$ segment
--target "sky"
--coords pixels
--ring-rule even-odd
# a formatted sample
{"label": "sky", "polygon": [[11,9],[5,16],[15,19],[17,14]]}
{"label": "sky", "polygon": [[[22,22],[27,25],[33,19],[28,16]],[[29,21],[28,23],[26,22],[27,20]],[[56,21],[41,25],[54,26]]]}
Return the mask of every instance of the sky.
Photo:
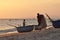
{"label": "sky", "polygon": [[0,0],[0,18],[4,18],[2,19],[7,18],[20,18],[18,19],[25,18],[36,18],[38,12],[39,13],[44,13],[42,14],[46,13],[52,18],[59,18],[60,20],[60,0]]}

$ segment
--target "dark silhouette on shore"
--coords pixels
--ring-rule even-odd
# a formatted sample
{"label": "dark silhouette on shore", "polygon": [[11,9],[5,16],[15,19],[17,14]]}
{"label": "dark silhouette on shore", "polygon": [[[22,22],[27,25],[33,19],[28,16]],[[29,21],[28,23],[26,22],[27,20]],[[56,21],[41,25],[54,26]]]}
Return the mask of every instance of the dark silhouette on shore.
{"label": "dark silhouette on shore", "polygon": [[37,14],[38,26],[40,26],[42,17],[42,14],[41,16],[38,12]]}
{"label": "dark silhouette on shore", "polygon": [[58,28],[60,28],[60,20],[55,20],[55,21],[50,18],[47,13],[45,13],[46,15],[52,23],[53,27]]}
{"label": "dark silhouette on shore", "polygon": [[23,26],[25,26],[25,19],[23,19]]}
{"label": "dark silhouette on shore", "polygon": [[38,23],[38,29],[40,29],[40,30],[47,27],[46,19],[45,18],[43,14],[41,14],[37,13],[37,17]]}

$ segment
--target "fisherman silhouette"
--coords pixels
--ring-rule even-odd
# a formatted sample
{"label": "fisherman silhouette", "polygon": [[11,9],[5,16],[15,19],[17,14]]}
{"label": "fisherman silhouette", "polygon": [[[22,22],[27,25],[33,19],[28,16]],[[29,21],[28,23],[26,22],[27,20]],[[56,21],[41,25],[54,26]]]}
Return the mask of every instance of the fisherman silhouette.
{"label": "fisherman silhouette", "polygon": [[38,23],[38,27],[41,23],[41,14],[40,16],[38,12],[37,15]]}
{"label": "fisherman silhouette", "polygon": [[46,20],[44,16],[44,15],[37,13],[37,17],[38,23],[38,29],[40,29],[40,30],[47,27]]}
{"label": "fisherman silhouette", "polygon": [[25,26],[25,19],[23,19],[23,26]]}

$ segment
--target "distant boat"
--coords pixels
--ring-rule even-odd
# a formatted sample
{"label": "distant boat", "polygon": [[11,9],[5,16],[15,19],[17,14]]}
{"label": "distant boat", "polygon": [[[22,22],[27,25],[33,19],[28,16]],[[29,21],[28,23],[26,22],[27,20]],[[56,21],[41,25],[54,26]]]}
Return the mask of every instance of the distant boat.
{"label": "distant boat", "polygon": [[52,23],[55,28],[60,28],[60,20],[56,20],[54,21],[46,14],[49,19]]}

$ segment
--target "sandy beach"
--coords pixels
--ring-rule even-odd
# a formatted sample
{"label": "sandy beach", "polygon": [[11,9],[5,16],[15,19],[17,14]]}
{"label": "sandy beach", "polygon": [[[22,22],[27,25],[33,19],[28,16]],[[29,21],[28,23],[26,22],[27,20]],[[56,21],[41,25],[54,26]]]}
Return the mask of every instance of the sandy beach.
{"label": "sandy beach", "polygon": [[32,31],[32,32],[20,33],[13,33],[0,35],[0,40],[60,40],[60,28],[52,28],[54,27],[47,29],[43,30],[39,31],[41,30]]}

